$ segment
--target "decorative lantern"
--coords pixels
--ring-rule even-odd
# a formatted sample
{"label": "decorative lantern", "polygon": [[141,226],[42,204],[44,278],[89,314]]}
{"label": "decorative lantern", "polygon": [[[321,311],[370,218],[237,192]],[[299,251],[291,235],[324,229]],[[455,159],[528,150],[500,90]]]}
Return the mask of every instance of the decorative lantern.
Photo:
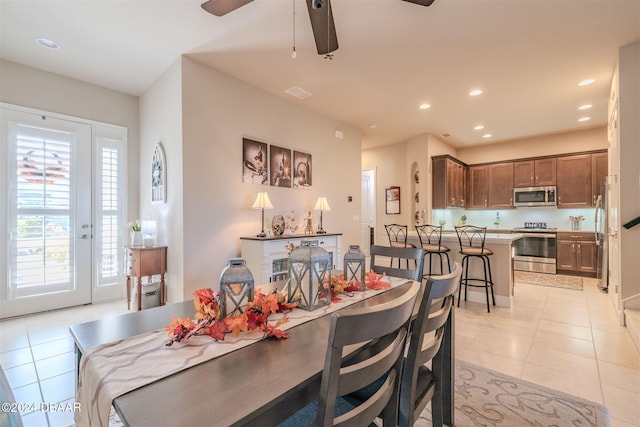
{"label": "decorative lantern", "polygon": [[[288,270],[289,274],[289,280],[287,287],[289,302],[299,301],[298,307],[311,311],[331,304],[331,296],[329,285],[331,278],[331,255],[324,249],[318,246],[318,240],[312,241],[301,241],[301,244],[290,253]],[[325,277],[327,281],[325,288]]]}
{"label": "decorative lantern", "polygon": [[360,282],[360,290],[362,291],[366,290],[365,269],[365,255],[358,245],[350,245],[348,251],[344,257],[344,279],[351,284],[354,282]]}
{"label": "decorative lantern", "polygon": [[238,258],[233,258],[229,260],[228,264],[223,271],[220,278],[220,307],[222,319],[228,316],[233,316],[242,314],[244,308],[248,302],[253,301],[254,295],[254,278],[244,259]]}

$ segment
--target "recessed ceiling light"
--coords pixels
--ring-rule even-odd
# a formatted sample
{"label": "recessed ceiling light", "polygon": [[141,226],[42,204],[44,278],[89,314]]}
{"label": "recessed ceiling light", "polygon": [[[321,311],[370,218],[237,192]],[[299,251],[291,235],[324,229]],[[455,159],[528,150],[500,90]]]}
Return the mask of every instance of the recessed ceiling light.
{"label": "recessed ceiling light", "polygon": [[586,79],[584,80],[579,82],[579,86],[586,86],[591,84],[595,82],[595,80],[593,79]]}
{"label": "recessed ceiling light", "polygon": [[586,110],[592,108],[592,105],[590,104],[584,104],[577,108],[580,110]]}
{"label": "recessed ceiling light", "polygon": [[427,103],[424,103],[419,106],[419,107],[421,110],[425,110],[430,108],[431,106],[431,105]]}
{"label": "recessed ceiling light", "polygon": [[486,134],[485,134],[481,137],[486,138],[491,138],[492,136],[492,134],[488,133]]}
{"label": "recessed ceiling light", "polygon": [[580,122],[585,122],[591,120],[591,117],[582,117],[577,120]]}
{"label": "recessed ceiling light", "polygon": [[474,128],[474,130],[480,130],[484,129],[484,126],[482,125],[476,125]]}
{"label": "recessed ceiling light", "polygon": [[369,124],[369,128],[371,129],[375,129],[377,126],[378,125],[374,123],[370,123],[372,124]]}
{"label": "recessed ceiling light", "polygon": [[476,89],[469,92],[470,97],[471,96],[477,96],[483,93],[483,91],[479,89]]}
{"label": "recessed ceiling light", "polygon": [[59,49],[60,45],[57,43],[55,41],[43,38],[39,38],[35,40],[36,43],[46,48],[53,49]]}

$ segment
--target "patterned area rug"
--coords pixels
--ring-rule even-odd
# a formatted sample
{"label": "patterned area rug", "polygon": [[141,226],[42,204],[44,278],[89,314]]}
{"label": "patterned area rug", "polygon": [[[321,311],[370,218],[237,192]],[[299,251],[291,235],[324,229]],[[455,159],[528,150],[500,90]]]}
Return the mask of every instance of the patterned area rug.
{"label": "patterned area rug", "polygon": [[[456,359],[455,391],[454,404],[455,408],[454,421],[456,427],[499,426],[503,427],[524,426],[609,426],[609,416],[607,408],[603,405],[528,382],[461,361]],[[431,426],[430,403],[414,425],[421,427]]]}
{"label": "patterned area rug", "polygon": [[557,275],[531,272],[515,271],[514,274],[514,281],[518,283],[524,283],[528,284],[561,288],[577,290],[583,290],[583,278],[581,277],[562,275]]}

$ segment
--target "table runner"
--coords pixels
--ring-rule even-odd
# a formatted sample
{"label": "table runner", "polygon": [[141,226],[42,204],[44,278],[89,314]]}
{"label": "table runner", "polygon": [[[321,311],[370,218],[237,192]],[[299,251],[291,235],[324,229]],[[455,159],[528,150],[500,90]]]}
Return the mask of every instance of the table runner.
{"label": "table runner", "polygon": [[[216,341],[207,336],[194,336],[184,343],[174,343],[170,348],[164,345],[170,340],[164,328],[105,344],[99,345],[89,350],[82,356],[76,401],[80,404],[81,411],[76,412],[75,419],[76,425],[108,427],[109,415],[113,399],[126,393],[191,367],[239,349],[261,340],[263,335],[259,333],[242,333],[235,337],[231,334],[227,334],[224,341]],[[285,314],[274,314],[268,318],[272,322],[287,316],[290,321],[280,326],[283,331],[372,297],[386,290],[367,290],[363,292],[356,292],[351,296],[340,294],[341,301],[333,303],[327,307],[310,312],[302,309],[295,309]],[[386,277],[382,280],[394,287],[407,283],[407,279]],[[169,325],[172,319],[167,319]]]}

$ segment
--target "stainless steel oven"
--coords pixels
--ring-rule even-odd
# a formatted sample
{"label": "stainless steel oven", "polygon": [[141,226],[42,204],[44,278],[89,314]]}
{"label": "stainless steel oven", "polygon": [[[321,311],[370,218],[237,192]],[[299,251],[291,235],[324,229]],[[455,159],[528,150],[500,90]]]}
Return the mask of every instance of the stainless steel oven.
{"label": "stainless steel oven", "polygon": [[519,232],[524,236],[514,242],[514,251],[513,256],[514,266],[514,270],[547,273],[552,274],[556,274],[556,233],[545,231],[535,232],[529,231]]}

